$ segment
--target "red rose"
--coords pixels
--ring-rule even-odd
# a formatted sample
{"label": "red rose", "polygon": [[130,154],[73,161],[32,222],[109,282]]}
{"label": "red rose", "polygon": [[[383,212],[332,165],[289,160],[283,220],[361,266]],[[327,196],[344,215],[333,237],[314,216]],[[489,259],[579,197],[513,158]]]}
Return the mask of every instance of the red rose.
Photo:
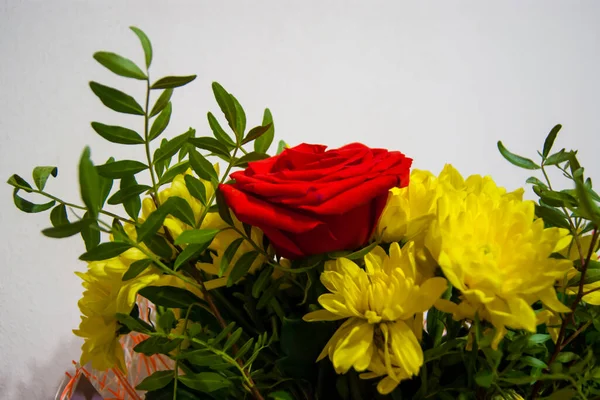
{"label": "red rose", "polygon": [[409,169],[413,160],[399,152],[380,149],[372,149],[360,143],[353,143],[339,149],[326,151],[326,146],[303,144],[285,150],[279,155],[261,161],[251,162],[246,170],[235,172],[230,176],[236,183],[220,185],[220,189],[228,205],[241,221],[260,228],[270,240],[280,256],[293,259],[309,255],[335,251],[356,249],[365,244],[370,238],[386,202],[389,188],[407,186],[409,178]]}

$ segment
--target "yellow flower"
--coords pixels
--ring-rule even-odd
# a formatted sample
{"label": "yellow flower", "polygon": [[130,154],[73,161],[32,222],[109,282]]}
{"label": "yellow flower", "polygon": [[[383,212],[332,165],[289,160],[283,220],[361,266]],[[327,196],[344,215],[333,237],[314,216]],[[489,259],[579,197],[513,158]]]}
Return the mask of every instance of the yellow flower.
{"label": "yellow flower", "polygon": [[463,199],[458,195],[443,195],[438,201],[438,210],[443,210],[432,223],[426,238],[426,245],[438,262],[448,280],[461,292],[461,301],[458,305],[443,299],[435,303],[437,308],[453,314],[455,319],[474,318],[476,314],[495,325],[498,334],[492,344],[495,348],[506,332],[507,327],[534,332],[537,324],[536,315],[530,305],[540,299],[545,307],[556,312],[568,312],[568,308],[557,299],[554,284],[556,280],[563,277],[570,267],[571,261],[549,258],[550,254],[566,247],[571,240],[567,230],[556,228],[545,229],[542,219],[534,220],[534,202],[522,201],[522,190],[509,193],[498,187],[489,177],[471,176],[465,182],[465,195]]}
{"label": "yellow flower", "polygon": [[390,245],[389,257],[381,247],[377,247],[365,256],[365,270],[350,260],[341,258],[333,262],[328,262],[320,280],[331,293],[321,295],[318,300],[324,309],[312,312],[304,316],[305,321],[329,321],[346,319],[325,346],[317,361],[329,356],[337,373],[346,373],[351,367],[360,372],[367,370],[371,372],[360,376],[364,378],[386,376],[377,388],[382,393],[388,393],[402,380],[417,374],[423,362],[423,353],[418,340],[423,332],[422,317],[448,286],[446,280],[438,277],[421,281],[417,271],[413,242],[408,242],[402,250],[397,242]]}
{"label": "yellow flower", "polygon": [[[582,251],[586,257],[590,247],[594,246],[594,250],[592,253],[591,260],[596,261],[598,260],[597,248],[598,242],[592,244],[592,235],[582,236],[578,238]],[[581,258],[578,248],[574,239],[568,249],[562,253],[573,261],[580,260]],[[586,303],[594,305],[600,305],[600,290],[598,290],[585,296],[581,299]],[[574,267],[569,270],[566,276],[561,282],[563,287],[571,279],[577,275],[578,271]],[[586,292],[600,287],[600,280],[583,286],[583,291]],[[579,289],[578,285],[576,286],[566,288],[566,293],[570,295],[576,295]]]}

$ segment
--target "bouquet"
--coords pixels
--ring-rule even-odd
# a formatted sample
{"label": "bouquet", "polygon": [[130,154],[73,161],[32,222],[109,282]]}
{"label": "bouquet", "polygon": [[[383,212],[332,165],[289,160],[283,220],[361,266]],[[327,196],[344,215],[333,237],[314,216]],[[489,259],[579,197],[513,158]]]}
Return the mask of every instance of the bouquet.
{"label": "bouquet", "polygon": [[[131,28],[143,46],[143,66],[110,51],[93,54],[98,63],[121,77],[138,80],[146,89],[142,102],[113,87],[90,81],[91,91],[112,111],[140,116],[137,126],[125,127],[92,121],[92,131],[112,143],[131,146],[131,160],[92,160],[90,148],[84,149],[79,164],[80,203],[63,199],[45,190],[49,178],[58,176],[56,166],[40,166],[33,169],[33,185],[16,174],[9,178],[16,207],[31,214],[50,210],[51,226],[41,232],[52,239],[81,235],[87,251],[79,257],[88,265],[81,277],[84,290],[79,306],[82,316],[75,334],[83,339],[80,364],[96,371],[110,371],[117,376],[136,375],[132,396],[149,399],[346,399],[600,399],[600,263],[598,259],[600,213],[599,198],[578,160],[576,151],[552,149],[561,125],[550,130],[537,161],[511,153],[498,141],[499,152],[511,163],[535,174],[527,180],[538,200],[523,200],[524,189],[507,191],[488,176],[463,176],[449,164],[440,173],[411,169],[411,158],[396,150],[375,149],[356,142],[334,150],[319,144],[273,145],[275,128],[270,109],[265,109],[261,124],[249,129],[242,104],[218,82],[211,85],[221,116],[206,114],[212,135],[198,135],[195,129],[167,138],[173,96],[196,76],[169,76],[151,81],[149,73],[154,54],[149,39],[139,28]],[[138,362],[156,356],[162,366],[140,375]],[[549,169],[558,169],[566,180],[561,184],[549,180]],[[23,197],[23,192],[47,199],[36,203]]]}

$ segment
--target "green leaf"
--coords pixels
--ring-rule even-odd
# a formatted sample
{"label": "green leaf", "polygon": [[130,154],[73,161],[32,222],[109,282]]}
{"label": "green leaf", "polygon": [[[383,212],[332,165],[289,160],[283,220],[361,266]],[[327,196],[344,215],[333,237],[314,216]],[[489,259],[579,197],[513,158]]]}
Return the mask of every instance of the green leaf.
{"label": "green leaf", "polygon": [[102,124],[98,122],[92,122],[91,125],[94,130],[102,137],[107,140],[113,143],[129,145],[142,144],[144,143],[144,139],[136,132],[130,129],[118,126],[113,126]]}
{"label": "green leaf", "polygon": [[257,251],[251,251],[242,255],[235,264],[228,277],[227,286],[231,286],[245,276],[248,272],[259,254]]}
{"label": "green leaf", "polygon": [[196,138],[191,138],[187,140],[196,147],[206,150],[217,155],[221,155],[229,159],[229,149],[222,143],[215,139],[211,137],[200,137]]}
{"label": "green leaf", "polygon": [[77,222],[63,224],[42,230],[42,234],[48,237],[53,238],[64,238],[72,236],[77,234],[81,232],[83,225],[82,221],[75,221]]}
{"label": "green leaf", "polygon": [[[594,283],[598,281],[600,281],[600,269],[588,269],[585,276],[584,280],[584,284],[589,284]],[[568,281],[567,286],[568,287],[572,287],[578,285],[581,279],[581,273],[578,272],[575,276]]]}
{"label": "green leaf", "polygon": [[238,136],[236,129],[237,125],[236,106],[232,97],[219,83],[213,81],[212,88],[214,96],[230,127]]}
{"label": "green leaf", "polygon": [[196,79],[196,75],[191,75],[189,76],[170,76],[164,77],[156,81],[151,87],[151,89],[171,89],[179,87],[186,85]]}
{"label": "green leaf", "polygon": [[225,328],[221,330],[214,340],[213,345],[217,344],[223,340],[228,336],[235,326],[235,322],[230,322]]}
{"label": "green leaf", "polygon": [[234,345],[238,341],[241,336],[243,332],[242,328],[238,328],[229,336],[223,347],[223,351],[226,351]]}
{"label": "green leaf", "polygon": [[173,93],[173,89],[165,89],[161,94],[154,105],[150,113],[149,118],[153,117],[162,111],[166,106],[170,104],[170,100]]}
{"label": "green leaf", "polygon": [[133,246],[127,243],[119,242],[108,242],[106,243],[102,243],[93,249],[81,255],[79,259],[83,261],[97,261],[109,259],[117,256],[121,254]]}
{"label": "green leaf", "polygon": [[167,309],[159,313],[157,322],[159,329],[166,333],[170,333],[171,331],[176,325],[178,321],[174,314],[172,310]]}
{"label": "green leaf", "polygon": [[184,359],[188,360],[192,365],[200,367],[206,366],[210,366],[223,361],[219,355],[216,355],[208,350],[202,349],[187,352],[180,354],[179,359]]}
{"label": "green leaf", "polygon": [[47,203],[39,204],[35,204],[26,200],[22,198],[17,194],[20,189],[16,187],[13,192],[13,199],[15,206],[21,210],[27,213],[37,213],[42,212],[51,208],[55,205],[55,201],[51,201]]}
{"label": "green leaf", "polygon": [[22,189],[29,193],[33,192],[31,185],[17,174],[13,174],[8,180],[7,183],[12,186],[16,188]]}
{"label": "green leaf", "polygon": [[482,370],[477,372],[475,376],[475,381],[478,385],[482,387],[487,388],[491,387],[492,384],[494,380],[494,375],[492,371],[486,370]]}
{"label": "green leaf", "polygon": [[41,191],[43,191],[48,178],[51,174],[54,177],[56,177],[58,173],[57,167],[49,166],[39,166],[34,168],[33,173],[32,172],[34,182],[37,188]]}
{"label": "green leaf", "polygon": [[144,115],[144,111],[134,98],[116,89],[94,82],[90,82],[90,87],[92,90],[105,106],[117,112],[138,115]]}
{"label": "green leaf", "polygon": [[218,175],[213,166],[206,158],[196,151],[193,150],[189,152],[189,158],[190,164],[195,173],[201,178],[207,181],[212,182],[218,182]]}
{"label": "green leaf", "polygon": [[157,234],[155,234],[146,239],[142,242],[155,254],[160,257],[166,259],[170,260],[173,254],[173,249],[167,240]]}
{"label": "green leaf", "polygon": [[554,126],[547,136],[544,143],[543,149],[543,153],[542,153],[544,158],[547,157],[561,128],[562,128],[562,125],[558,124]]}
{"label": "green leaf", "polygon": [[545,206],[541,206],[535,205],[535,213],[538,218],[542,218],[545,222],[553,226],[568,229],[570,228],[569,222],[567,221],[566,216],[557,210],[553,208]]}
{"label": "green leaf", "polygon": [[544,161],[544,165],[556,165],[569,160],[570,154],[572,152],[566,152],[564,148],[558,152],[551,155]]}
{"label": "green leaf", "polygon": [[143,241],[147,239],[151,236],[155,234],[162,226],[164,220],[168,214],[168,210],[163,205],[150,214],[143,224],[137,228],[137,237],[138,243]]}
{"label": "green leaf", "polygon": [[207,249],[210,242],[195,244],[191,244],[186,247],[178,256],[175,262],[174,266],[174,270],[179,270],[180,266],[189,261],[199,256]]}
{"label": "green leaf", "polygon": [[529,344],[536,345],[540,344],[544,344],[546,342],[551,338],[550,335],[546,334],[533,334],[527,338]]}
{"label": "green leaf", "polygon": [[144,322],[128,314],[116,313],[116,317],[120,324],[128,328],[130,331],[134,331],[144,333],[149,333],[151,327]]}
{"label": "green leaf", "polygon": [[560,352],[556,358],[556,361],[560,363],[568,363],[572,361],[580,359],[580,357],[578,354],[571,352]]}
{"label": "green leaf", "polygon": [[292,396],[288,392],[282,391],[277,391],[269,394],[268,397],[275,400],[294,400]]}
{"label": "green leaf", "polygon": [[152,260],[148,259],[144,259],[133,262],[128,269],[124,274],[121,281],[126,281],[132,279],[136,277],[144,271],[152,264]]}
{"label": "green leaf", "polygon": [[225,200],[223,195],[220,190],[217,189],[216,194],[216,200],[218,208],[218,213],[222,220],[231,226],[234,226],[233,221],[230,214],[229,208]]}
{"label": "green leaf", "polygon": [[273,142],[275,131],[274,127],[273,120],[270,110],[266,107],[263,117],[262,126],[269,126],[269,129],[257,138],[254,143],[254,148],[256,152],[261,153],[267,153],[269,148]]}
{"label": "green leaf", "polygon": [[194,294],[185,289],[171,286],[149,286],[140,290],[138,293],[147,299],[155,305],[170,308],[181,308],[186,309],[192,304],[201,304],[202,300]]}
{"label": "green leaf", "polygon": [[168,338],[160,336],[152,336],[142,342],[141,342],[134,347],[134,351],[140,353],[147,355],[160,354],[167,354],[172,351],[178,347],[179,343],[181,343],[181,339],[169,340]]}
{"label": "green leaf", "polygon": [[227,270],[233,258],[240,246],[244,240],[243,238],[238,238],[232,242],[227,248],[223,254],[220,262],[219,271],[218,277],[222,277]]}
{"label": "green leaf", "polygon": [[501,141],[498,141],[498,148],[503,157],[511,163],[521,168],[528,169],[540,169],[540,167],[531,160],[517,155],[512,153],[505,148]]}
{"label": "green leaf", "polygon": [[102,165],[97,167],[98,172],[101,176],[109,178],[121,178],[135,174],[136,174],[144,170],[148,169],[148,166],[138,161],[130,160],[122,160]]}
{"label": "green leaf", "polygon": [[120,204],[135,196],[138,196],[143,193],[147,191],[152,188],[150,186],[146,185],[133,184],[122,189],[118,191],[112,196],[108,200],[108,204],[113,205]]}
{"label": "green leaf", "polygon": [[[120,185],[120,190],[113,197],[117,196],[114,200],[111,196],[111,200],[117,204],[116,201],[121,201],[122,199],[123,206],[128,215],[135,221],[137,221],[141,208],[141,201],[139,194],[135,195],[131,194],[137,191],[137,189],[129,189],[132,188],[139,188],[140,185],[138,185],[134,175],[129,175],[121,178]],[[111,202],[109,199],[109,205]]]}
{"label": "green leaf", "polygon": [[179,163],[178,163],[173,166],[167,171],[163,174],[159,181],[159,186],[161,186],[172,181],[177,175],[184,174],[188,170],[189,166],[189,161],[184,161]]}
{"label": "green leaf", "polygon": [[93,56],[96,61],[114,73],[120,76],[142,80],[148,79],[147,77],[137,65],[132,61],[126,58],[111,52],[96,52]]}
{"label": "green leaf", "polygon": [[535,177],[529,177],[526,181],[526,183],[542,187],[543,189],[547,189],[547,185]]}
{"label": "green leaf", "polygon": [[583,215],[589,220],[595,223],[597,227],[600,223],[600,209],[593,199],[592,196],[585,185],[583,178],[583,170],[584,169],[580,168],[574,172],[574,179],[576,186],[576,191],[580,206],[579,211],[583,211]]}
{"label": "green leaf", "polygon": [[139,384],[136,386],[136,390],[141,390],[148,391],[160,389],[166,386],[173,380],[174,376],[174,371],[170,370],[164,371],[158,371],[147,377]]}
{"label": "green leaf", "polygon": [[285,149],[289,147],[286,142],[285,142],[282,140],[280,140],[278,144],[277,155],[281,154]]}
{"label": "green leaf", "polygon": [[267,132],[271,129],[271,126],[272,125],[268,124],[263,126],[258,126],[254,128],[251,129],[243,140],[241,144],[245,144],[257,139]]}
{"label": "green leaf", "polygon": [[[264,291],[270,282],[273,272],[273,267],[267,265],[261,272],[259,276],[254,283],[252,287],[252,295],[255,299],[259,299],[261,295]],[[431,310],[428,312],[431,313]],[[221,266],[222,268],[222,263]]]}
{"label": "green leaf", "polygon": [[182,244],[201,244],[210,243],[214,238],[220,231],[219,229],[196,229],[192,230],[187,230],[182,232],[177,238],[174,243],[177,245]]}
{"label": "green leaf", "polygon": [[[114,181],[112,178],[106,178],[99,176],[99,180],[101,197],[100,208],[102,209],[107,199],[111,192]],[[111,163],[115,161],[113,157],[111,157],[106,161],[105,165]]]}
{"label": "green leaf", "polygon": [[61,204],[52,209],[50,216],[50,219],[53,226],[56,227],[68,224],[70,223],[68,219],[67,211],[66,210],[66,206],[63,204]]}
{"label": "green leaf", "polygon": [[250,162],[262,160],[269,158],[270,156],[267,154],[258,153],[254,152],[249,152],[251,153],[246,154],[239,159],[235,162],[235,166],[243,167],[246,166]]}
{"label": "green leaf", "polygon": [[191,207],[187,201],[180,197],[176,196],[172,196],[162,205],[166,208],[166,212],[181,220],[183,222],[191,226],[195,226],[195,216],[193,211]]}
{"label": "green leaf", "polygon": [[178,136],[177,136],[165,143],[165,145],[160,147],[159,151],[155,155],[154,162],[159,162],[168,158],[170,158],[179,151],[182,146],[186,143],[189,137],[193,136],[195,130],[191,128],[188,131]]}
{"label": "green leaf", "polygon": [[254,338],[251,338],[241,346],[238,351],[235,355],[235,359],[242,359],[251,348],[254,343]]}
{"label": "green leaf", "polygon": [[87,251],[89,251],[96,247],[100,243],[101,237],[100,232],[100,228],[96,219],[91,218],[89,212],[86,212],[82,220],[83,225],[81,231],[81,236],[84,241]]}
{"label": "green leaf", "polygon": [[153,123],[150,130],[149,135],[149,140],[153,140],[160,136],[164,131],[169,124],[172,112],[172,103],[168,102],[166,106],[160,113]]}
{"label": "green leaf", "polygon": [[544,369],[548,368],[547,364],[541,360],[538,359],[530,356],[524,356],[520,358],[519,359],[522,364],[530,366],[534,368],[539,368]]}
{"label": "green leaf", "polygon": [[329,256],[335,259],[340,258],[344,258],[352,260],[356,260],[361,259],[367,254],[374,248],[378,245],[376,242],[374,242],[363,248],[354,252],[346,253],[348,252],[338,252],[330,253]]}
{"label": "green leaf", "polygon": [[234,141],[230,137],[222,128],[212,113],[208,112],[207,116],[209,124],[214,136],[218,141],[222,143],[229,149],[233,149],[236,145]]}
{"label": "green leaf", "polygon": [[573,207],[577,205],[577,201],[574,197],[567,193],[541,189],[540,187],[534,186],[533,188],[534,192],[540,196],[541,200],[546,204],[550,206],[557,207]]}
{"label": "green leaf", "polygon": [[92,218],[97,218],[98,212],[100,211],[102,203],[101,180],[96,168],[93,164],[90,157],[90,148],[86,147],[81,156],[79,166],[79,182],[82,199],[87,208]]}
{"label": "green leaf", "polygon": [[213,392],[231,386],[231,381],[219,374],[214,372],[201,372],[197,374],[189,374],[179,377],[180,382],[192,389],[207,393]]}
{"label": "green leaf", "polygon": [[145,62],[147,69],[151,64],[153,54],[151,43],[149,39],[145,33],[140,29],[136,27],[132,26],[130,28],[138,37],[141,43],[145,56]]}
{"label": "green leaf", "polygon": [[239,102],[234,96],[230,94],[230,96],[235,108],[235,112],[236,122],[234,131],[239,141],[241,141],[244,136],[246,125],[246,116],[244,110]]}
{"label": "green leaf", "polygon": [[184,178],[187,188],[191,195],[200,201],[205,206],[207,201],[206,196],[206,190],[204,184],[199,180],[190,175],[185,175]]}

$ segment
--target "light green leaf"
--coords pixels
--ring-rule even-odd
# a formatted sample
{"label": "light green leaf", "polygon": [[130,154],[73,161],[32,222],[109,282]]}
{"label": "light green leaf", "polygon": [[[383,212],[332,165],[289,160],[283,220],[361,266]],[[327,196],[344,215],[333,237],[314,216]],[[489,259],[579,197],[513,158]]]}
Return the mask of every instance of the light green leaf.
{"label": "light green leaf", "polygon": [[548,368],[547,364],[541,360],[538,359],[530,356],[524,356],[519,359],[522,364],[530,366],[536,368],[540,368],[544,369]]}
{"label": "light green leaf", "polygon": [[145,56],[145,62],[147,69],[151,65],[153,53],[151,43],[149,39],[145,33],[140,29],[136,27],[132,26],[130,28],[138,37],[141,43]]}
{"label": "light green leaf", "polygon": [[232,97],[219,83],[213,81],[212,85],[212,89],[216,100],[228,123],[230,127],[236,134],[238,137],[237,128],[237,122],[236,107]]}
{"label": "light green leaf", "polygon": [[531,160],[517,155],[507,150],[504,146],[501,141],[498,141],[498,148],[503,157],[511,163],[521,168],[534,170],[535,169],[540,169],[540,167]]}
{"label": "light green leaf", "polygon": [[153,117],[159,113],[169,104],[170,104],[170,100],[173,93],[173,89],[165,89],[161,94],[154,105],[150,113],[149,117]]}
{"label": "light green leaf", "polygon": [[110,163],[105,164],[97,167],[99,174],[104,177],[111,178],[121,178],[135,174],[147,169],[148,169],[148,166],[138,161],[132,160],[121,160]]}
{"label": "light green leaf", "polygon": [[600,225],[600,209],[592,197],[589,191],[585,185],[583,178],[583,170],[584,169],[580,168],[575,171],[574,175],[574,179],[576,186],[576,191],[580,206],[579,211],[583,211],[583,215],[589,220],[593,222],[598,226]]}
{"label": "light green leaf", "polygon": [[117,194],[122,193],[115,199],[110,198],[116,203],[117,200],[122,201],[124,209],[131,218],[135,221],[137,221],[141,208],[141,200],[138,193],[137,195],[130,194],[138,191],[140,185],[138,185],[134,175],[128,175],[121,178],[120,183],[120,190],[113,197],[117,196]]}
{"label": "light green leaf", "polygon": [[12,186],[16,188],[22,189],[29,193],[31,193],[33,190],[30,184],[18,175],[14,174],[8,179],[7,183]]}
{"label": "light green leaf", "polygon": [[120,242],[108,242],[106,243],[102,243],[93,249],[81,255],[79,259],[83,261],[97,261],[104,260],[115,257],[121,254],[133,246],[126,243]]}
{"label": "light green leaf", "polygon": [[210,243],[216,235],[221,230],[215,229],[196,229],[184,231],[178,236],[174,243],[177,245],[184,244],[201,244]]}
{"label": "light green leaf", "polygon": [[551,155],[544,161],[544,165],[555,165],[568,161],[570,157],[570,152],[566,152],[564,148],[558,152]]}
{"label": "light green leaf", "polygon": [[81,156],[79,166],[79,181],[82,200],[86,206],[92,218],[96,219],[99,211],[100,211],[102,202],[101,183],[96,167],[93,164],[90,157],[90,151],[89,147],[86,147]]}
{"label": "light green leaf", "polygon": [[95,82],[90,82],[90,87],[92,90],[105,106],[117,112],[138,115],[144,115],[144,111],[132,96],[126,94],[118,90]]}
{"label": "light green leaf", "polygon": [[37,188],[41,191],[43,191],[48,178],[51,174],[54,177],[56,177],[58,173],[57,167],[51,166],[39,166],[34,168],[33,173],[32,172],[34,182]]}
{"label": "light green leaf", "polygon": [[114,73],[120,76],[142,80],[148,79],[147,77],[137,65],[132,61],[126,58],[111,52],[96,52],[93,57],[97,61],[102,65]]}
{"label": "light green leaf", "polygon": [[257,161],[266,159],[270,157],[268,154],[259,153],[253,152],[249,152],[251,153],[246,154],[235,162],[235,166],[238,166],[243,168],[247,166],[249,162]]}
{"label": "light green leaf", "polygon": [[112,205],[121,204],[129,199],[134,196],[138,196],[152,188],[147,185],[133,184],[122,189],[118,191],[112,196],[108,200],[108,204]]}
{"label": "light green leaf", "polygon": [[169,124],[172,112],[172,105],[170,101],[154,121],[151,127],[149,135],[149,140],[153,140],[162,134],[168,125]]}
{"label": "light green leaf", "polygon": [[239,141],[241,141],[244,136],[246,125],[246,116],[244,110],[239,102],[234,96],[230,94],[231,99],[234,105],[235,109],[236,122],[234,131]]}
{"label": "light green leaf", "polygon": [[196,75],[191,75],[189,76],[170,76],[164,77],[155,82],[151,87],[151,89],[172,89],[178,87],[183,86],[195,80]]}
{"label": "light green leaf", "polygon": [[286,148],[290,148],[289,147],[286,142],[285,142],[282,140],[280,140],[278,144],[277,155],[281,154]]}
{"label": "light green leaf", "polygon": [[208,393],[229,387],[231,385],[231,381],[217,373],[211,372],[203,372],[196,374],[191,374],[179,377],[179,379],[186,387]]}
{"label": "light green leaf", "polygon": [[144,271],[152,264],[152,260],[148,259],[141,259],[143,260],[138,260],[132,263],[122,277],[122,281],[126,281],[132,279],[136,277]]}
{"label": "light green leaf", "polygon": [[138,133],[130,129],[118,126],[113,126],[102,124],[98,122],[92,122],[91,125],[94,130],[102,137],[107,140],[114,143],[128,145],[143,144],[144,140]]}
{"label": "light green leaf", "polygon": [[158,371],[147,377],[139,384],[136,386],[136,390],[152,391],[160,389],[166,386],[173,380],[174,376],[174,371],[170,370],[166,370],[164,371]]}
{"label": "light green leaf", "polygon": [[254,148],[256,152],[261,153],[267,153],[269,148],[273,142],[275,131],[273,120],[270,110],[266,107],[263,117],[262,126],[269,126],[269,129],[257,138],[254,143]]}

